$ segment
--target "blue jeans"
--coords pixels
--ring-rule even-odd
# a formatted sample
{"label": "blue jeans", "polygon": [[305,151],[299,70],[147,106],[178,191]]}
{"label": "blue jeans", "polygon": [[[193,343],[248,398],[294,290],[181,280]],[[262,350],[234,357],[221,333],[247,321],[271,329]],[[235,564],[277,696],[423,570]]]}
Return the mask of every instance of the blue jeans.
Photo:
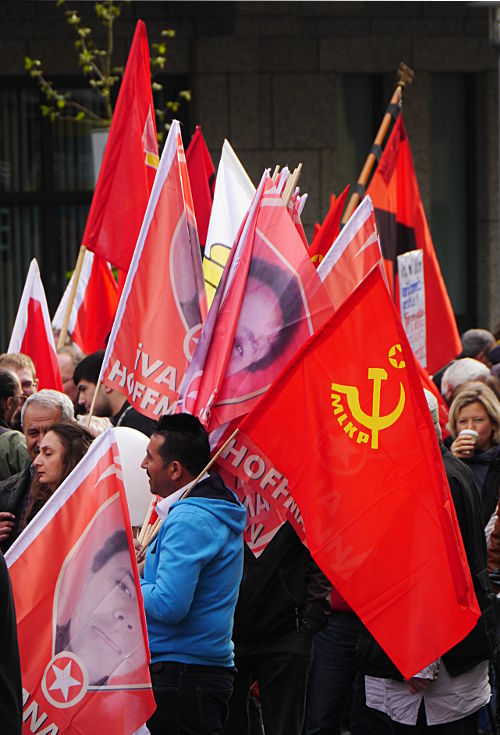
{"label": "blue jeans", "polygon": [[213,667],[172,662],[161,662],[150,666],[153,693],[158,707],[146,724],[152,735],[217,735],[221,732],[227,717],[228,703],[231,696],[234,676],[234,668]]}
{"label": "blue jeans", "polygon": [[[350,729],[353,735],[380,735],[392,732],[391,722],[386,716],[366,707],[364,693],[364,677],[357,672],[356,663],[356,646],[362,627],[358,617],[353,613],[332,610],[327,627],[316,634],[314,641],[314,651],[311,671],[309,679],[306,710],[306,735],[340,735],[343,716],[350,711]],[[352,707],[347,708],[352,699]]]}

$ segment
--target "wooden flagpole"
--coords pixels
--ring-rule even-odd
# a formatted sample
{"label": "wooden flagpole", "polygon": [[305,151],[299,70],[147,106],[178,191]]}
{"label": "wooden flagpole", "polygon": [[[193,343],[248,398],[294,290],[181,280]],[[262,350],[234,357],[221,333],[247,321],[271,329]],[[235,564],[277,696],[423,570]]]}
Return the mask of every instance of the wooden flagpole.
{"label": "wooden flagpole", "polygon": [[365,188],[377,158],[376,154],[373,149],[380,150],[383,143],[393,117],[393,112],[395,107],[401,108],[403,89],[413,82],[414,71],[401,61],[398,71],[398,81],[395,88],[387,110],[383,118],[375,139],[371,150],[365,162],[356,184],[357,191],[353,192],[341,221],[342,226],[346,223],[359,203],[361,198],[360,192]]}
{"label": "wooden flagpole", "polygon": [[287,206],[295,188],[300,177],[303,165],[301,161],[295,169],[293,173],[289,178],[285,187],[285,189],[282,195],[282,199],[285,206]]}
{"label": "wooden flagpole", "polygon": [[57,346],[58,350],[64,346],[68,330],[68,325],[75,298],[78,284],[82,269],[86,250],[85,246],[81,244],[73,276],[73,281],[69,295],[68,302],[63,322],[59,336]]}

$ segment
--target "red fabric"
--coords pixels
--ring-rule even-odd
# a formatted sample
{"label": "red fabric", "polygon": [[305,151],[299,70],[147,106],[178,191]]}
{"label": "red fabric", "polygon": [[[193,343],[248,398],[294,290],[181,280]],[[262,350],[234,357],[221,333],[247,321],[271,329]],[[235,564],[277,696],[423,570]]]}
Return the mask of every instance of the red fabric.
{"label": "red fabric", "polygon": [[367,192],[371,199],[375,210],[380,239],[390,284],[394,286],[396,302],[399,302],[399,289],[396,282],[397,255],[418,248],[423,250],[427,341],[427,369],[431,375],[458,355],[462,349],[454,315],[433,245],[421,199],[413,164],[412,156],[401,114],[395,124]]}
{"label": "red fabric", "polygon": [[102,368],[104,384],[126,395],[129,402],[141,413],[155,419],[172,409],[172,403],[177,400],[179,385],[194,351],[197,338],[206,314],[206,299],[199,246],[183,146],[178,122],[174,121],[165,145],[147,216],[149,224],[143,229],[128,276],[134,275],[123,292]]}
{"label": "red fabric", "polygon": [[428,373],[422,366],[417,359],[416,362],[420,377],[423,387],[430,391],[435,397],[437,399],[439,416],[439,422],[442,433],[443,440],[450,436],[450,433],[447,426],[449,415],[449,408],[443,398],[436,385]]}
{"label": "red fabric", "polygon": [[310,246],[309,253],[312,261],[317,267],[330,248],[340,232],[340,223],[345,204],[349,191],[349,184],[343,191],[339,197],[332,194],[330,202],[330,208],[323,222],[316,232],[316,225],[313,239]]}
{"label": "red fabric", "polygon": [[368,199],[357,208],[337,239],[334,247],[323,261],[319,272],[334,308],[338,308],[351,294],[375,264],[383,268],[383,262],[374,213]]}
{"label": "red fabric", "polygon": [[112,273],[106,262],[94,255],[91,273],[83,301],[79,309],[72,335],[73,340],[86,355],[91,354],[96,351],[106,349],[106,339],[110,334],[118,303],[118,288]]}
{"label": "red fabric", "polygon": [[308,548],[321,568],[407,679],[463,639],[480,617],[457,520],[434,429],[412,353],[399,318],[378,268],[374,268],[343,306],[303,348],[241,424],[240,442],[257,449],[267,458],[263,466],[255,458],[246,462],[265,497],[279,503],[278,478],[284,474],[288,479],[290,493],[302,516]]}
{"label": "red fabric", "polygon": [[213,200],[215,181],[215,169],[208,149],[202,134],[201,126],[198,125],[186,151],[186,158],[190,181],[200,244],[202,250],[205,245]]}
{"label": "red fabric", "polygon": [[[148,667],[149,655],[146,626],[127,504],[116,444],[105,438],[96,448],[97,440],[66,483],[58,489],[58,498],[51,498],[5,556],[11,577],[16,608],[22,679],[25,692],[23,733],[40,732],[63,735],[97,732],[133,734],[155,710]],[[128,542],[114,555],[105,560],[97,571],[94,567],[100,551],[102,557],[117,533]]]}
{"label": "red fabric", "polygon": [[127,272],[137,240],[158,165],[158,151],[150,75],[149,52],[145,26],[142,21],[138,21],[118,97],[99,175],[82,241],[85,246],[113,265]]}
{"label": "red fabric", "polygon": [[[185,380],[178,409],[193,413],[211,430],[247,412],[297,350],[331,312],[331,304],[279,194],[268,175],[261,182],[249,211],[247,222],[231,251],[224,273]],[[273,355],[271,349],[285,331],[289,340]],[[267,365],[255,367],[261,358],[271,356]],[[295,299],[290,303],[292,292]]]}
{"label": "red fabric", "polygon": [[48,388],[63,392],[62,380],[56,354],[47,335],[47,330],[51,326],[45,324],[40,302],[31,297],[28,302],[26,330],[20,347],[17,351],[27,355],[33,360],[38,381],[38,389]]}

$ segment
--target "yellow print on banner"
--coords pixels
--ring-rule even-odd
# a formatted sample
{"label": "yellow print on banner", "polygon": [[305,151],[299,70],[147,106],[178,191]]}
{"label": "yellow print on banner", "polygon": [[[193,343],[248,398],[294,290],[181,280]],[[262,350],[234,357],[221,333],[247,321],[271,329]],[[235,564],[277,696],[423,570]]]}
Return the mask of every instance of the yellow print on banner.
{"label": "yellow print on banner", "polygon": [[[372,402],[372,414],[367,414],[362,410],[359,398],[359,389],[355,386],[343,385],[335,383],[331,383],[331,390],[332,406],[338,422],[350,439],[359,444],[367,444],[371,435],[371,449],[379,449],[379,432],[393,425],[401,416],[405,403],[405,391],[402,383],[400,383],[400,395],[396,407],[388,413],[381,415],[381,394],[383,381],[387,380],[388,374],[384,368],[371,366],[368,370],[368,379],[373,381]],[[402,369],[406,366],[405,362],[401,357],[402,350],[401,345],[397,344],[391,347],[388,354],[388,359],[391,366],[396,369]],[[342,402],[341,394],[345,395],[352,420],[350,420]],[[363,431],[360,427],[367,430]]]}

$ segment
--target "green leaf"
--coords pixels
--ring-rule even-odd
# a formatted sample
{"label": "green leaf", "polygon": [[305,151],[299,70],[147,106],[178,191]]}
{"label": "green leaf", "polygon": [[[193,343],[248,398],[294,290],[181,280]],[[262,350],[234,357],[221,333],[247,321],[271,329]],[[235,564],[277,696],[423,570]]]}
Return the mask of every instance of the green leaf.
{"label": "green leaf", "polygon": [[58,109],[64,109],[66,106],[66,102],[64,98],[58,98],[56,104]]}
{"label": "green leaf", "polygon": [[152,82],[152,90],[156,92],[160,91],[163,89],[163,85],[157,82]]}
{"label": "green leaf", "polygon": [[165,29],[161,31],[161,36],[163,37],[174,38],[176,34],[176,31],[173,29]]}
{"label": "green leaf", "polygon": [[25,70],[28,71],[32,68],[33,64],[33,62],[31,58],[27,56],[25,56],[24,65]]}
{"label": "green leaf", "polygon": [[192,98],[192,95],[191,90],[181,90],[179,93],[179,97],[189,102]]}
{"label": "green leaf", "polygon": [[85,118],[85,114],[83,111],[79,111],[75,116],[75,121],[79,122],[84,120]]}

